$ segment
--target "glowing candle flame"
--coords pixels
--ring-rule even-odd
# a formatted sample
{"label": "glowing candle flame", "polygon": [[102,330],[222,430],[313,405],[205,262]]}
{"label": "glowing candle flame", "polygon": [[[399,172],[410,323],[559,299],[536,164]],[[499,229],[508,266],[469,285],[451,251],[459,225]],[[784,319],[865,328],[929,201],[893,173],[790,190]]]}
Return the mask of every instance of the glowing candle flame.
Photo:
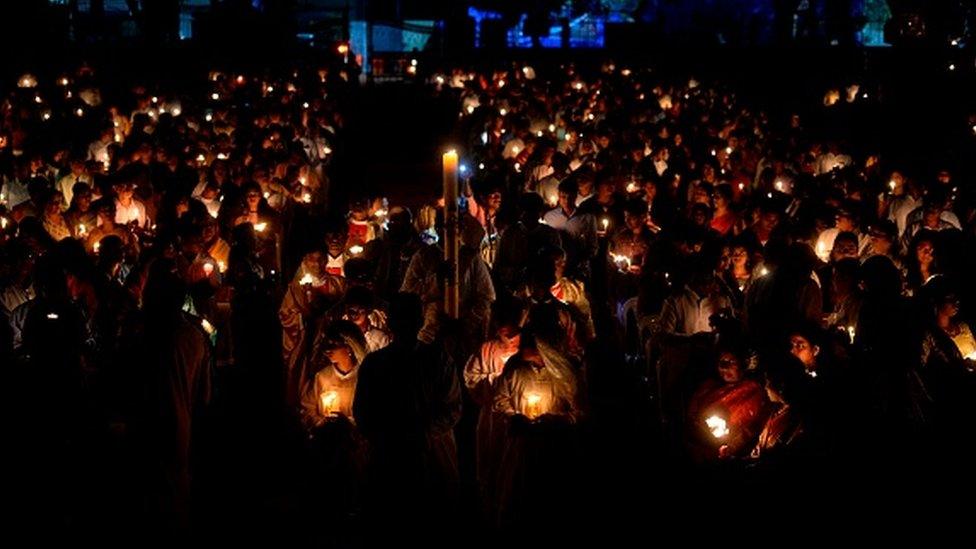
{"label": "glowing candle flame", "polygon": [[206,333],[211,336],[212,336],[216,333],[216,329],[208,320],[204,318],[205,319],[201,319],[201,325]]}
{"label": "glowing candle flame", "polygon": [[314,277],[310,274],[309,273],[305,273],[302,277],[299,282],[300,285],[305,286],[312,285],[314,281]]}
{"label": "glowing candle flame", "polygon": [[357,255],[361,254],[364,250],[363,246],[356,244],[358,245],[354,245],[349,248],[349,253],[352,255]]}
{"label": "glowing candle flame", "polygon": [[267,227],[267,223],[266,222],[262,222],[254,225],[254,230],[258,232],[263,232],[265,231]]}
{"label": "glowing candle flame", "polygon": [[224,273],[227,269],[226,263],[222,261],[218,261],[217,264],[219,273]]}
{"label": "glowing candle flame", "polygon": [[320,396],[320,401],[324,415],[332,415],[338,413],[339,403],[339,396],[337,391],[333,390],[331,391],[323,392]]}
{"label": "glowing candle flame", "polygon": [[892,179],[892,180],[889,181],[888,185],[891,191],[893,191],[896,189],[897,185],[896,181]]}
{"label": "glowing candle flame", "polygon": [[531,392],[526,395],[526,411],[525,415],[530,419],[534,419],[542,415],[542,395],[535,392]]}
{"label": "glowing candle flame", "polygon": [[603,226],[603,231],[606,231],[608,228],[609,224],[609,220],[608,218],[604,218],[601,220],[602,228]]}
{"label": "glowing candle flame", "polygon": [[203,270],[206,277],[210,277],[213,273],[214,269],[214,265],[211,263],[207,262],[203,264]]}
{"label": "glowing candle flame", "polygon": [[215,101],[219,100],[220,98],[220,94],[215,92],[211,94],[211,99]]}
{"label": "glowing candle flame", "polygon": [[706,424],[712,434],[716,438],[722,438],[728,435],[730,433],[726,420],[716,415],[713,415],[706,419]]}
{"label": "glowing candle flame", "polygon": [[638,192],[639,188],[639,186],[634,182],[632,181],[627,184],[626,189],[627,193],[634,193]]}
{"label": "glowing candle flame", "polygon": [[82,237],[86,235],[87,231],[85,224],[79,224],[77,227],[77,233],[79,237]]}
{"label": "glowing candle flame", "polygon": [[93,245],[93,252],[96,254],[98,254],[100,249],[100,242],[95,242]]}
{"label": "glowing candle flame", "polygon": [[55,320],[59,319],[59,315],[56,313],[48,313],[46,316],[47,319],[51,320]]}
{"label": "glowing candle flame", "polygon": [[847,326],[846,330],[848,334],[849,338],[851,344],[854,344],[856,334],[855,327],[856,326]]}
{"label": "glowing candle flame", "polygon": [[612,254],[612,258],[614,263],[619,270],[623,272],[627,271],[631,265],[631,259],[629,256],[618,254]]}
{"label": "glowing candle flame", "polygon": [[311,203],[312,199],[312,197],[310,193],[307,192],[302,194],[302,201],[306,203]]}
{"label": "glowing candle flame", "polygon": [[213,119],[213,118],[212,114],[208,113],[205,115],[205,119],[207,122],[211,122]]}

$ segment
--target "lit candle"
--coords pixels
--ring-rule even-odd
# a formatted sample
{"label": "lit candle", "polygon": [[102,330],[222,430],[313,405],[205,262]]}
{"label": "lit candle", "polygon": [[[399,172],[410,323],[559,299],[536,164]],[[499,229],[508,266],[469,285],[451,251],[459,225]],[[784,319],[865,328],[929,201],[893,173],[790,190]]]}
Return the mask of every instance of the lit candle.
{"label": "lit candle", "polygon": [[380,218],[385,217],[388,213],[386,209],[379,209],[375,211],[373,215]]}
{"label": "lit candle", "polygon": [[220,94],[215,92],[211,94],[211,99],[215,101],[219,100],[220,98]]}
{"label": "lit candle", "polygon": [[892,192],[896,189],[897,185],[896,181],[892,179],[893,180],[890,180],[888,185],[890,189]]}
{"label": "lit candle", "polygon": [[312,199],[312,197],[310,193],[306,192],[302,194],[302,201],[306,203],[311,203]]}
{"label": "lit candle", "polygon": [[618,254],[611,254],[614,263],[618,269],[622,272],[626,272],[631,265],[631,260],[629,256]]}
{"label": "lit candle", "polygon": [[458,153],[453,149],[443,154],[442,161],[443,170],[442,185],[442,197],[444,205],[444,226],[445,230],[444,253],[444,259],[448,266],[448,270],[444,288],[444,311],[449,318],[456,319],[460,317],[459,299],[459,281],[460,277],[459,260],[459,214],[458,209],[459,187],[458,181],[459,173],[459,162]]}
{"label": "lit candle", "polygon": [[75,110],[76,115],[80,117],[84,115],[84,109],[79,107]]}
{"label": "lit candle", "polygon": [[855,327],[856,326],[847,326],[846,330],[851,344],[854,344],[856,334]]}
{"label": "lit candle", "polygon": [[6,229],[8,225],[8,221],[6,217],[0,217],[0,229]]}
{"label": "lit candle", "polygon": [[96,254],[98,254],[100,249],[100,242],[95,242],[93,245],[93,252]]}
{"label": "lit candle", "polygon": [[603,226],[603,231],[606,232],[608,228],[610,222],[608,218],[604,218],[601,220],[602,228]]}
{"label": "lit candle", "polygon": [[349,253],[352,255],[357,255],[361,254],[364,250],[363,246],[356,244],[358,245],[354,245],[349,248]]}
{"label": "lit candle", "polygon": [[638,192],[639,188],[639,186],[633,181],[632,181],[627,184],[626,189],[627,193],[634,193]]}
{"label": "lit candle", "polygon": [[339,409],[339,397],[338,392],[334,390],[330,390],[322,393],[320,399],[323,415],[329,416],[337,414]]}
{"label": "lit candle", "polygon": [[213,273],[214,269],[214,265],[213,264],[209,262],[205,262],[203,265],[203,270],[206,277],[210,277]]}
{"label": "lit candle", "polygon": [[312,285],[314,281],[314,277],[310,274],[309,273],[305,273],[302,277],[299,282],[299,284],[303,286],[307,286]]}
{"label": "lit candle", "polygon": [[776,190],[782,193],[784,185],[782,181],[778,179],[775,183]]}
{"label": "lit candle", "polygon": [[83,237],[86,235],[87,231],[85,224],[79,224],[77,227],[77,234],[79,237]]}
{"label": "lit candle", "polygon": [[258,232],[263,232],[265,231],[267,227],[267,223],[265,222],[261,222],[254,225],[254,230]]}
{"label": "lit candle", "polygon": [[525,415],[530,419],[535,419],[542,415],[543,411],[542,404],[542,395],[535,392],[529,392],[526,396],[526,404]]}
{"label": "lit candle", "polygon": [[769,271],[765,266],[760,269],[759,276],[762,277],[767,276],[769,273]]}
{"label": "lit candle", "polygon": [[201,321],[201,325],[206,333],[211,336],[215,335],[216,329],[207,319],[203,318]]}
{"label": "lit candle", "polygon": [[205,115],[205,119],[207,122],[211,122],[213,119],[213,117],[211,113],[206,113]]}
{"label": "lit candle", "polygon": [[706,419],[705,423],[715,438],[722,438],[728,435],[730,433],[726,420],[716,415],[713,415]]}
{"label": "lit candle", "polygon": [[226,263],[222,261],[217,261],[218,271],[221,273],[225,272],[227,268]]}

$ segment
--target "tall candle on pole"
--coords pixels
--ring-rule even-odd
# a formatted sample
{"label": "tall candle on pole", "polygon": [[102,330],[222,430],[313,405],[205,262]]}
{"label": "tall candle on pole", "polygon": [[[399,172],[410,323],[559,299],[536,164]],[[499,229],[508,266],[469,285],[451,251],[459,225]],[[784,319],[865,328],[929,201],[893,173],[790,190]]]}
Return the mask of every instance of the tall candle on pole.
{"label": "tall candle on pole", "polygon": [[450,318],[455,319],[459,318],[459,217],[458,200],[459,196],[458,175],[458,153],[453,149],[443,154],[443,190],[445,235],[444,256],[447,265],[445,285],[444,312]]}

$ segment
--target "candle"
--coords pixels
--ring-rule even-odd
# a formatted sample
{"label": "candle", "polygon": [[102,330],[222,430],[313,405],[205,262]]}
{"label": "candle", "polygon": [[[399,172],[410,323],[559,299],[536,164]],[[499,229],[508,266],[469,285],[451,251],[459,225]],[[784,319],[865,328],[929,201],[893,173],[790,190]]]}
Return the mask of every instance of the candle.
{"label": "candle", "polygon": [[358,245],[354,245],[349,248],[349,253],[352,255],[357,255],[361,254],[364,250],[363,246],[356,244]]}
{"label": "candle", "polygon": [[205,115],[205,119],[207,122],[211,122],[213,119],[213,117],[211,113],[206,113]]}
{"label": "candle", "polygon": [[196,158],[196,160],[197,162],[202,164],[205,163],[206,159],[205,155],[202,154],[198,154]]}
{"label": "candle", "polygon": [[535,392],[529,392],[526,396],[526,404],[525,415],[530,419],[535,419],[542,415],[543,411],[542,404],[542,395]]}
{"label": "candle", "polygon": [[214,266],[213,264],[209,262],[205,262],[203,265],[203,270],[205,274],[206,277],[210,277],[212,274],[214,270]]}
{"label": "candle", "polygon": [[626,191],[629,193],[635,193],[639,191],[639,187],[636,182],[632,181],[630,181],[626,186]]}
{"label": "candle", "polygon": [[151,100],[153,104],[157,104],[158,102],[158,98],[157,96],[153,96],[152,95]]}
{"label": "candle", "polygon": [[93,252],[98,255],[100,247],[100,242],[95,242],[93,245]]}
{"label": "candle", "polygon": [[854,344],[856,334],[855,327],[856,326],[847,326],[846,329],[851,344]]}
{"label": "candle", "polygon": [[267,223],[265,222],[261,222],[254,225],[254,227],[255,231],[259,232],[263,232],[265,231],[267,227]]}
{"label": "candle", "polygon": [[622,272],[627,272],[631,264],[631,260],[629,256],[618,254],[611,254],[614,263],[618,269]]}
{"label": "candle", "polygon": [[608,228],[610,222],[608,218],[604,218],[601,220],[602,228],[603,226],[603,231],[606,232]]}
{"label": "candle", "polygon": [[85,224],[79,224],[77,227],[77,234],[79,237],[83,237],[86,235],[87,231]]}
{"label": "candle", "polygon": [[339,397],[338,392],[334,390],[332,390],[321,393],[320,398],[322,413],[327,416],[338,414],[339,404]]}
{"label": "candle", "polygon": [[782,193],[784,184],[783,183],[781,180],[777,180],[775,183],[776,190]]}
{"label": "candle", "polygon": [[310,274],[309,273],[305,273],[302,277],[299,282],[300,285],[305,286],[312,285],[314,281],[314,277]]}
{"label": "candle", "polygon": [[217,263],[218,267],[218,271],[221,273],[225,272],[227,268],[226,263],[222,261],[218,261]]}
{"label": "candle", "polygon": [[310,193],[306,192],[302,194],[302,201],[306,203],[311,203],[312,199],[312,197]]}
{"label": "candle", "polygon": [[896,189],[897,185],[896,181],[892,179],[892,180],[889,181],[888,185],[890,189],[892,192]]}
{"label": "candle", "polygon": [[245,80],[243,75],[238,75],[236,79],[237,84],[239,85],[244,83],[244,79]]}
{"label": "candle", "polygon": [[726,420],[716,415],[713,415],[706,419],[705,423],[715,438],[722,438],[728,435],[729,431]]}
{"label": "candle", "polygon": [[215,101],[219,100],[220,98],[220,94],[215,92],[211,94],[211,99]]}
{"label": "candle", "polygon": [[84,115],[84,109],[79,107],[79,108],[76,109],[75,114],[80,117]]}
{"label": "candle", "polygon": [[6,217],[0,217],[0,229],[6,229],[8,225],[8,221]]}
{"label": "candle", "polygon": [[373,215],[376,217],[380,218],[385,217],[388,213],[386,209],[379,209],[375,211]]}
{"label": "candle", "polygon": [[459,281],[460,277],[459,256],[459,233],[458,200],[459,196],[458,175],[458,153],[452,149],[445,153],[442,158],[443,176],[444,225],[445,229],[444,256],[445,261],[448,265],[448,270],[444,288],[445,295],[444,304],[445,312],[448,317],[455,319],[459,318]]}
{"label": "candle", "polygon": [[762,277],[767,276],[769,273],[769,271],[765,266],[760,269],[759,276]]}
{"label": "candle", "polygon": [[267,191],[263,193],[263,198],[266,200],[270,198],[270,192],[267,192]]}
{"label": "candle", "polygon": [[203,318],[201,320],[201,325],[206,333],[211,336],[215,335],[216,329],[207,319]]}

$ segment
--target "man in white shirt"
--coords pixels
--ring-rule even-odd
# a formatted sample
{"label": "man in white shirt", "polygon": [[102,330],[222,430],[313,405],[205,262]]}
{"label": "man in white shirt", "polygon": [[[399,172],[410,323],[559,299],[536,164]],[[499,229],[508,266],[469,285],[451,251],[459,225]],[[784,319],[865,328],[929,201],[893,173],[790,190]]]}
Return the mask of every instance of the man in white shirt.
{"label": "man in white shirt", "polygon": [[89,184],[87,185],[94,187],[92,178],[86,171],[85,161],[78,158],[73,158],[70,163],[70,173],[60,178],[57,184],[57,190],[64,196],[64,208],[66,209],[70,206],[73,196],[73,186],[79,182]]}
{"label": "man in white shirt", "polygon": [[145,207],[143,203],[134,197],[134,185],[128,181],[119,181],[114,184],[113,188],[116,194],[115,205],[116,210],[115,219],[115,223],[122,225],[127,225],[134,222],[139,227],[144,228],[147,226],[148,220]]}
{"label": "man in white shirt", "polygon": [[595,217],[589,214],[580,213],[576,207],[576,197],[578,193],[576,183],[571,177],[559,184],[558,205],[544,215],[543,220],[546,224],[566,234],[563,240],[570,258],[570,263],[583,272],[588,272],[588,263],[590,259],[596,256],[599,247],[597,235],[597,225]]}

